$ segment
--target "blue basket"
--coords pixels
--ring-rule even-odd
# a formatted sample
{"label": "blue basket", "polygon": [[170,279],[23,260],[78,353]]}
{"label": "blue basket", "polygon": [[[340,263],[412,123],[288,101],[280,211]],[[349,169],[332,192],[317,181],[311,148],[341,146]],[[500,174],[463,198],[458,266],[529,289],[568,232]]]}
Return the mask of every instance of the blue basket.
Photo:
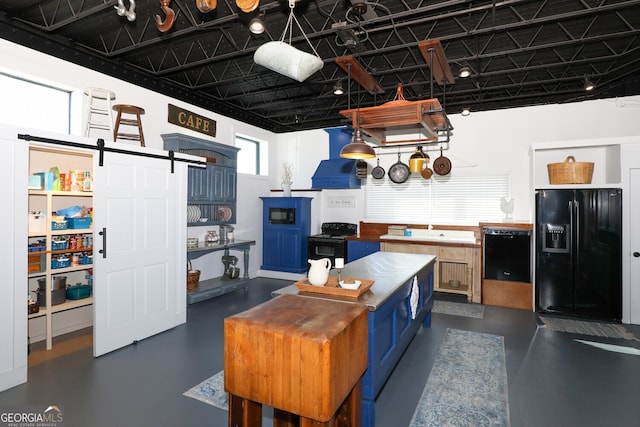
{"label": "blue basket", "polygon": [[68,247],[68,240],[63,240],[61,241],[52,241],[52,246],[51,250],[57,251],[58,250],[66,250]]}
{"label": "blue basket", "polygon": [[90,228],[91,224],[91,217],[80,217],[76,218],[66,218],[66,220],[68,224],[68,228],[73,229],[85,229]]}
{"label": "blue basket", "polygon": [[54,230],[63,230],[68,228],[67,221],[52,221],[51,225],[51,229]]}
{"label": "blue basket", "polygon": [[55,269],[66,268],[70,266],[70,259],[68,258],[62,258],[58,259],[54,259],[51,261],[52,267],[50,268]]}

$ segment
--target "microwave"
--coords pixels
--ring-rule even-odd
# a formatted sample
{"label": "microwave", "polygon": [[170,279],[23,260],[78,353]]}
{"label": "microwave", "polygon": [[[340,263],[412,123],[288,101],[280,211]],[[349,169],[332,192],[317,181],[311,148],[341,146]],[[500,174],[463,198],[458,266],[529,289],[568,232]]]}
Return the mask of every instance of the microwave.
{"label": "microwave", "polygon": [[268,213],[268,220],[270,224],[295,224],[296,210],[295,208],[270,207]]}

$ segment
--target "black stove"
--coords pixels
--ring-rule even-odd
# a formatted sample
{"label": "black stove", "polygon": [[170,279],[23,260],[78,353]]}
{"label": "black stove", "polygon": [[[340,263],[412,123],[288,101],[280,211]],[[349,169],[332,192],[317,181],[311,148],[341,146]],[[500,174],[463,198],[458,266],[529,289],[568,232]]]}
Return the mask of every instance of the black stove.
{"label": "black stove", "polygon": [[308,259],[317,260],[315,259],[329,258],[333,267],[336,258],[343,258],[345,263],[347,262],[347,244],[346,237],[357,235],[357,224],[334,222],[322,223],[321,230],[321,234],[309,236],[307,240],[308,254]]}
{"label": "black stove", "polygon": [[343,239],[349,236],[357,235],[357,224],[346,223],[336,222],[328,222],[322,224],[321,229],[321,234],[310,236],[310,238],[324,238],[339,239]]}

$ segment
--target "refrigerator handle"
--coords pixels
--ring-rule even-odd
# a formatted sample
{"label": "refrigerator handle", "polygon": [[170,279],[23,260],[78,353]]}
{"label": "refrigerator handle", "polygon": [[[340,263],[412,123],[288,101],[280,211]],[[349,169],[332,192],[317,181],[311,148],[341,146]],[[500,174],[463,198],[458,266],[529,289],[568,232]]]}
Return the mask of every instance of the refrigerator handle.
{"label": "refrigerator handle", "polygon": [[[578,202],[574,200],[569,200],[569,207],[570,221],[569,226],[567,232],[567,237],[569,252],[570,254],[574,254],[574,244],[573,233],[575,232],[579,235],[577,228],[578,227],[577,220],[577,213],[576,206]],[[577,242],[575,242],[577,248]]]}
{"label": "refrigerator handle", "polygon": [[[574,199],[573,204],[573,208],[571,220],[572,226],[572,232],[576,234],[575,241],[575,247],[578,248],[581,246],[579,240],[581,235],[580,230],[579,214],[580,210],[580,202]],[[573,248],[572,249],[572,253],[574,253]],[[573,238],[572,241],[573,243]]]}

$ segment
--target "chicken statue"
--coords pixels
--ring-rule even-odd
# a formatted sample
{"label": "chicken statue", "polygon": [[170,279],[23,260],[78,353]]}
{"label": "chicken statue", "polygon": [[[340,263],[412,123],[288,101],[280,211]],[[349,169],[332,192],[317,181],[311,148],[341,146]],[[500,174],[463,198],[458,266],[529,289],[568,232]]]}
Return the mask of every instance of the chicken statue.
{"label": "chicken statue", "polygon": [[502,211],[505,215],[505,217],[502,221],[508,222],[512,222],[513,220],[512,215],[514,208],[514,199],[505,197],[502,197],[500,203],[500,207]]}

